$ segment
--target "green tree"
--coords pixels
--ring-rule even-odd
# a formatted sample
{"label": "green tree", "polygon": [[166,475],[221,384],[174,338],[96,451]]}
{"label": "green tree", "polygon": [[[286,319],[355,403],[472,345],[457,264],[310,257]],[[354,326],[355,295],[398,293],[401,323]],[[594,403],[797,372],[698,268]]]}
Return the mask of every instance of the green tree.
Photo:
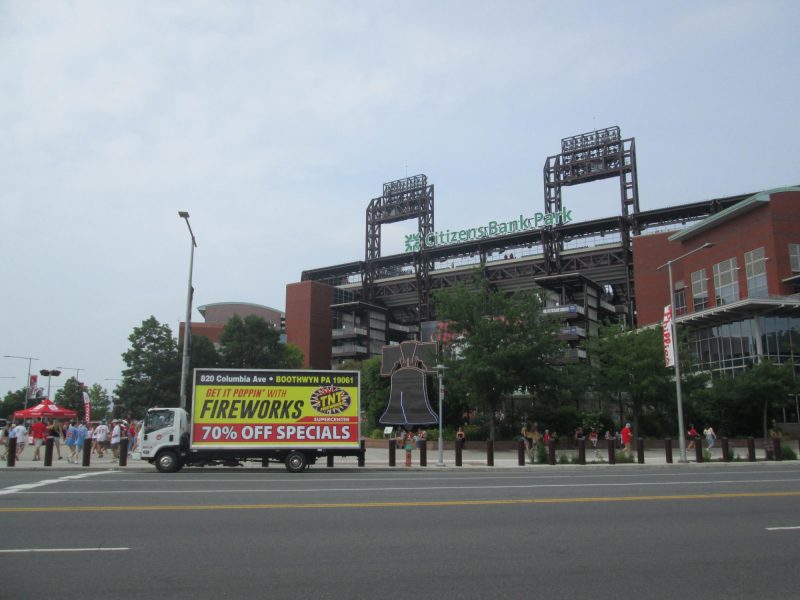
{"label": "green tree", "polygon": [[558,324],[542,314],[543,303],[540,294],[529,289],[509,296],[493,288],[478,272],[471,288],[461,285],[435,293],[434,298],[438,319],[448,322],[448,332],[456,336],[451,343],[452,352],[445,362],[447,368],[447,389],[467,396],[487,409],[489,421],[489,437],[494,441],[496,434],[495,414],[503,397],[520,388],[527,388],[532,394],[543,395],[549,393],[557,378],[554,362],[563,349],[556,335]]}
{"label": "green tree", "polygon": [[[378,420],[385,410],[388,403],[390,386],[389,379],[380,376],[381,362],[382,358],[378,356],[363,361],[360,366],[361,376],[361,399],[362,409],[367,419],[368,427],[373,428],[380,427]],[[346,370],[351,368],[343,364],[342,368]]]}
{"label": "green tree", "polygon": [[179,395],[181,363],[181,357],[177,343],[168,325],[162,325],[152,316],[134,329],[129,338],[131,346],[122,356],[127,367],[123,372],[123,379],[113,392],[117,398],[115,406],[125,413],[140,415],[148,408],[155,406],[178,406],[180,401]]}
{"label": "green tree", "polygon": [[[190,345],[190,355],[189,366],[190,372],[196,368],[215,368],[219,366],[219,355],[213,343],[207,336],[197,335],[192,335]],[[182,340],[179,345],[179,351],[182,357],[183,347]]]}
{"label": "green tree", "polygon": [[95,382],[88,390],[90,401],[90,419],[94,421],[100,420],[108,418],[111,405],[111,399],[107,390],[101,385]]}
{"label": "green tree", "polygon": [[299,348],[280,343],[280,334],[274,326],[263,318],[253,315],[247,316],[243,319],[237,315],[233,315],[226,324],[220,336],[220,365],[229,368],[245,368],[256,369],[279,368],[299,368],[302,364],[302,355]]}
{"label": "green tree", "polygon": [[758,407],[761,413],[763,438],[767,439],[773,412],[785,404],[789,395],[797,391],[798,387],[792,363],[787,363],[779,365],[767,360],[762,361],[735,377],[736,393],[740,403],[747,405]]}
{"label": "green tree", "polygon": [[0,418],[4,418],[11,420],[15,411],[24,409],[25,403],[25,396],[27,389],[23,388],[15,391],[8,391],[4,397],[2,405],[0,408]]}
{"label": "green tree", "polygon": [[71,377],[64,382],[64,386],[55,393],[55,403],[59,406],[63,408],[76,411],[78,417],[82,418],[84,413],[83,390],[83,384],[78,381],[76,377]]}
{"label": "green tree", "polygon": [[600,328],[599,335],[588,340],[587,348],[593,364],[590,372],[593,390],[603,397],[614,400],[630,410],[632,416],[634,435],[638,437],[641,413],[647,409],[656,410],[665,409],[668,403],[674,400],[674,384],[671,370],[665,366],[661,330],[656,328],[627,331],[623,331],[616,325],[605,325]]}

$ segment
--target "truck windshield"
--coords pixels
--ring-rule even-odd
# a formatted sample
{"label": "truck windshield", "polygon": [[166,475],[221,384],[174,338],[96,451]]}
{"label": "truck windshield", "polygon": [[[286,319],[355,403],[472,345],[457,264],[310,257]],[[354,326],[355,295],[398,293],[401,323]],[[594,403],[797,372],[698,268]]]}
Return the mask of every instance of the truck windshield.
{"label": "truck windshield", "polygon": [[144,431],[145,434],[153,432],[173,425],[174,417],[174,412],[170,410],[152,410],[147,413],[145,420]]}

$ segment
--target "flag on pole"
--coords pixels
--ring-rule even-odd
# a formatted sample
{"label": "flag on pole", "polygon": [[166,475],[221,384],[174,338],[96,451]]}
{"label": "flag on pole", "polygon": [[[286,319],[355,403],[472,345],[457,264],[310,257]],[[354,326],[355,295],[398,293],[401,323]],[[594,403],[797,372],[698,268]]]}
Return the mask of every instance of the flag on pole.
{"label": "flag on pole", "polygon": [[662,324],[665,362],[667,367],[673,367],[675,364],[675,355],[673,333],[673,317],[671,305],[669,305],[664,308],[664,316]]}
{"label": "flag on pole", "polygon": [[83,391],[82,394],[84,405],[84,421],[88,423],[90,420],[90,397],[87,391]]}

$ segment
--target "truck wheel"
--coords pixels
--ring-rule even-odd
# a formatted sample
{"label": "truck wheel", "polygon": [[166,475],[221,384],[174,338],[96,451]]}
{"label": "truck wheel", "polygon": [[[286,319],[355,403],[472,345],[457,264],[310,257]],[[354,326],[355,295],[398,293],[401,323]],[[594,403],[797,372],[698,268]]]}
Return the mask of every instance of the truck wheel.
{"label": "truck wheel", "polygon": [[306,468],[308,463],[306,455],[302,452],[296,451],[291,451],[286,457],[285,461],[286,469],[290,472],[296,473],[301,472]]}
{"label": "truck wheel", "polygon": [[169,473],[176,472],[180,467],[180,463],[177,454],[173,451],[167,450],[158,454],[155,461],[155,465],[158,471],[164,473]]}

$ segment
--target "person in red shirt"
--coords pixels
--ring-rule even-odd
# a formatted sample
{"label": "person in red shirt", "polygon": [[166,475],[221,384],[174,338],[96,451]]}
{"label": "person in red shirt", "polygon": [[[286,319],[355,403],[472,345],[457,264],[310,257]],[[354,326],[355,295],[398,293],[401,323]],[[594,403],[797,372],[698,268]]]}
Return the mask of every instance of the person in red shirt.
{"label": "person in red shirt", "polygon": [[695,441],[699,436],[699,435],[693,424],[690,424],[690,428],[688,434],[689,442],[686,449],[691,449],[695,447]]}
{"label": "person in red shirt", "polygon": [[40,417],[31,427],[31,437],[32,435],[35,450],[33,460],[37,461],[40,460],[40,449],[46,437],[47,426]]}
{"label": "person in red shirt", "polygon": [[623,444],[624,448],[626,452],[630,452],[630,447],[632,432],[630,427],[630,423],[626,423],[625,427],[620,431],[621,440]]}

